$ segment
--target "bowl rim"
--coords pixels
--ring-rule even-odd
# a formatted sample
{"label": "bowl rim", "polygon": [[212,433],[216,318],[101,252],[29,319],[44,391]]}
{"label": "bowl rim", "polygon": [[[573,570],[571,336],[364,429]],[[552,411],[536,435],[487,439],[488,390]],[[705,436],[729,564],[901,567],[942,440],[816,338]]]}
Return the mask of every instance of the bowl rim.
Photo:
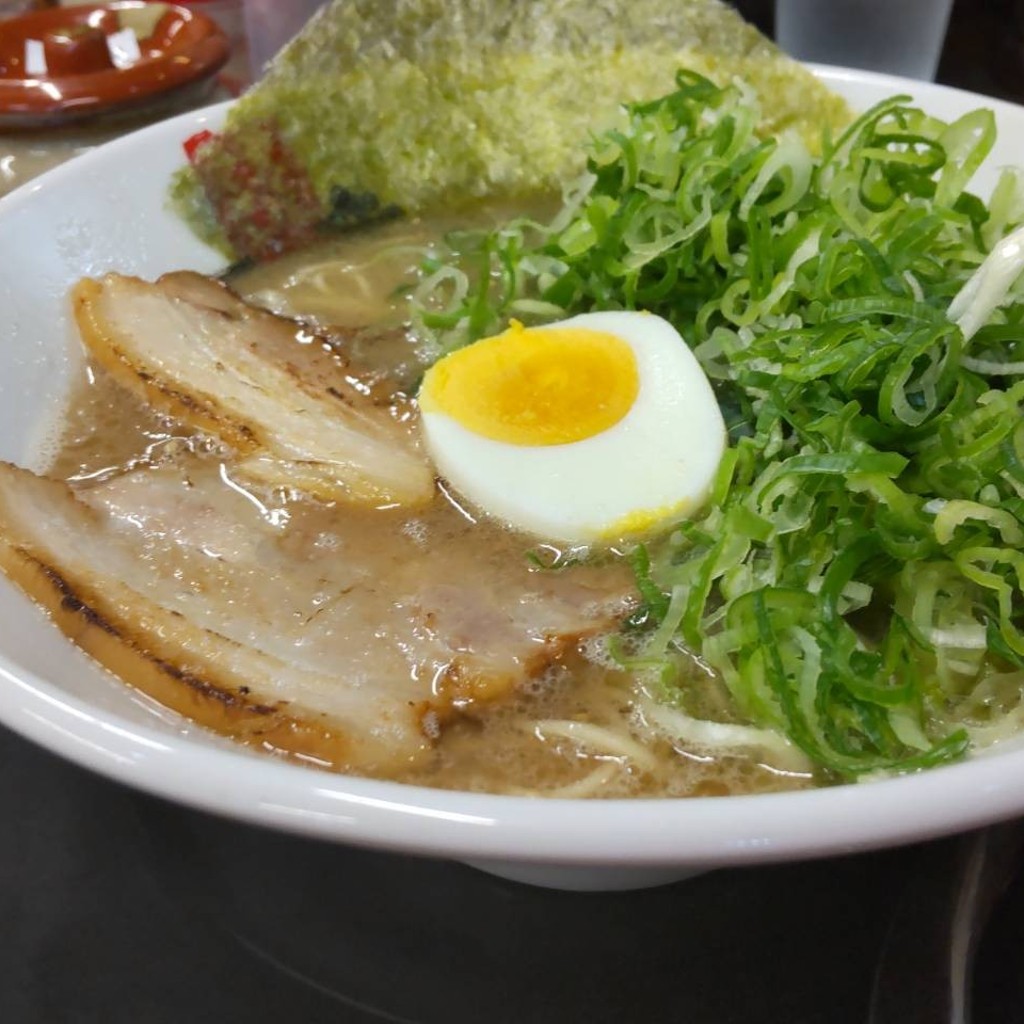
{"label": "bowl rim", "polygon": [[[961,831],[1024,813],[1024,745],[904,776],[803,791],[722,797],[576,800],[497,795],[435,789],[318,771],[234,746],[223,747],[141,725],[90,704],[19,665],[0,650],[0,722],[31,741],[83,767],[143,791],[196,808],[282,831],[345,843],[436,856],[570,865],[723,866],[823,856],[891,846]],[[0,198],[0,219],[79,172],[86,162],[97,164],[146,145],[150,139],[186,138],[198,128],[217,124],[232,104],[228,101],[159,122],[79,156]],[[1024,113],[1024,108],[961,90],[858,70],[811,65],[825,82],[874,85],[897,93],[912,90]]]}

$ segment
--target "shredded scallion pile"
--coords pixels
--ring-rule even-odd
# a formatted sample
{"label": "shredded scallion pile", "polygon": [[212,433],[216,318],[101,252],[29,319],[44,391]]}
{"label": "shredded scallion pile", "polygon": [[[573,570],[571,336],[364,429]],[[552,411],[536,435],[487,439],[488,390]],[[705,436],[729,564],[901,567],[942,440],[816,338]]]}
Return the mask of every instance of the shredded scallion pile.
{"label": "shredded scallion pile", "polygon": [[587,172],[551,225],[517,220],[428,265],[414,301],[419,326],[445,349],[497,330],[512,316],[540,321],[590,309],[645,309],[668,318],[692,347],[717,391],[731,437],[711,498],[700,515],[632,555],[644,604],[632,627],[646,631],[645,663],[661,665],[661,699],[683,702],[682,651],[717,670],[744,718],[783,733],[826,771],[840,777],[926,766],[958,756],[974,741],[988,742],[1024,725],[1024,303],[1012,297],[968,343],[945,313],[950,301],[996,241],[1024,215],[1024,178],[1005,170],[988,206],[965,189],[995,140],[993,115],[977,110],[948,125],[893,97],[866,113],[814,160],[797,137],[759,138],[757,99],[739,84],[722,89],[694,74],[680,73],[676,93],[629,109],[629,127],[593,140]]}

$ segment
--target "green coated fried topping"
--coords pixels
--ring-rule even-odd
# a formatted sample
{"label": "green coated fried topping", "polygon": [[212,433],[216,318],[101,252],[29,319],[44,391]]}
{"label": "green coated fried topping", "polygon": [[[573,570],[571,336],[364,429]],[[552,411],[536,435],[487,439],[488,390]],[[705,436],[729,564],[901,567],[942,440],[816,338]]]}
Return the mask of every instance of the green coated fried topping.
{"label": "green coated fried topping", "polygon": [[[850,120],[846,105],[720,0],[378,0],[335,0],[274,60],[265,77],[232,108],[224,132],[202,150],[197,173],[178,177],[178,207],[202,230],[212,216],[221,224],[236,254],[263,257],[305,240],[333,211],[332,198],[341,192],[412,213],[461,205],[480,198],[513,198],[558,191],[584,167],[583,145],[591,133],[623,124],[622,102],[657,97],[671,88],[678,67],[692,68],[724,84],[739,75],[770,98],[760,125],[767,134],[790,126],[812,138],[824,123],[837,127]],[[268,169],[283,159],[290,166],[283,182],[303,191],[299,202]]]}

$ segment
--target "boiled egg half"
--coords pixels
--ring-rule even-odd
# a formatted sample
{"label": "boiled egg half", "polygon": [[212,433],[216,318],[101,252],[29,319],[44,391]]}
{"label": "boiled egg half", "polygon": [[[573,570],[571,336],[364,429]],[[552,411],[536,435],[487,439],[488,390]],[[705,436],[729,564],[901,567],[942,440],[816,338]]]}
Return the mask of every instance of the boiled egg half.
{"label": "boiled egg half", "polygon": [[674,328],[660,317],[640,312],[596,312],[529,329],[515,322],[502,334],[478,341],[439,360],[426,374],[418,396],[426,445],[437,469],[462,498],[508,524],[547,539],[576,543],[607,542],[649,533],[696,512],[707,497],[726,444],[725,424],[711,387],[692,352]]}

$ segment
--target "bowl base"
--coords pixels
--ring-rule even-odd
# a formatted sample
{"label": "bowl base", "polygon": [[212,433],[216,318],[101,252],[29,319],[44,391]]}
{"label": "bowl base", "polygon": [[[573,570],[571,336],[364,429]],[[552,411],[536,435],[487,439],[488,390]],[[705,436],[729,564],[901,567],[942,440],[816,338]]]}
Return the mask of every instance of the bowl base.
{"label": "bowl base", "polygon": [[537,863],[497,860],[468,860],[463,863],[480,871],[508,880],[541,888],[585,892],[609,892],[645,889],[669,884],[708,872],[710,867],[594,866]]}

